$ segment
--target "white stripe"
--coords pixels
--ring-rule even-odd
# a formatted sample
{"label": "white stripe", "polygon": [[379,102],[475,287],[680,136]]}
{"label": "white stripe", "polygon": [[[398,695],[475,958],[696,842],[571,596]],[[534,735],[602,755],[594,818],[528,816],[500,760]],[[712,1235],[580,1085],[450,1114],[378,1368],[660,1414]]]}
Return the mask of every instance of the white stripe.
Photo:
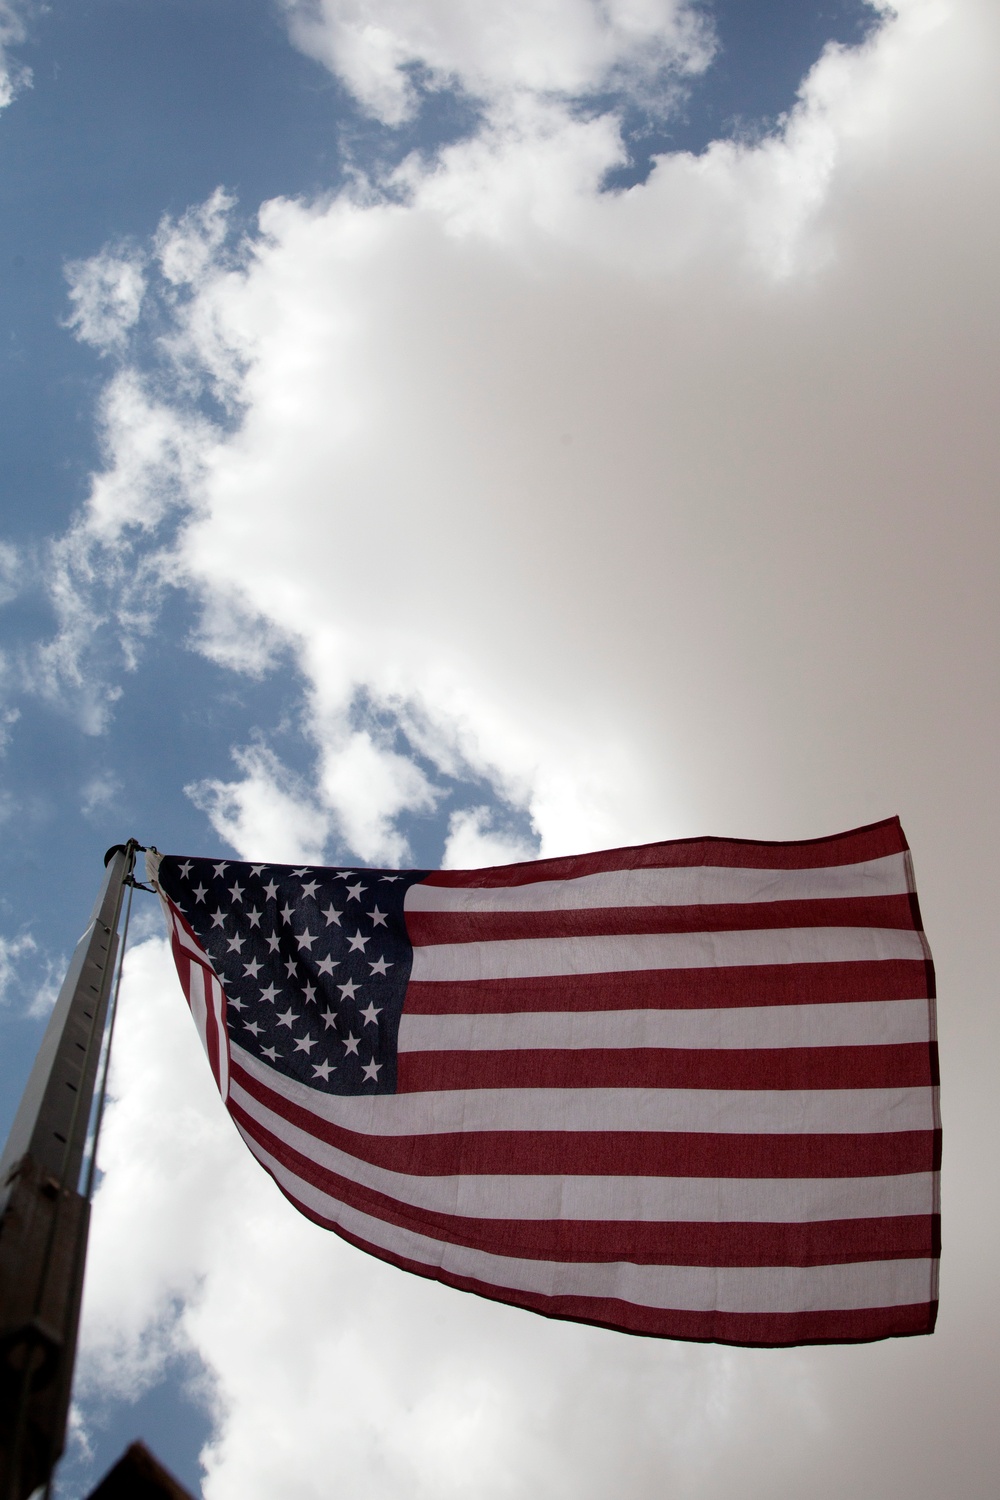
{"label": "white stripe", "polygon": [[379,1136],[452,1133],[466,1131],[677,1131],[762,1134],[873,1133],[934,1129],[935,1088],[928,1087],[873,1089],[768,1091],[631,1088],[458,1090],[363,1097],[324,1094],[274,1071],[233,1043],[232,1060],[281,1097],[342,1128]]}
{"label": "white stripe", "polygon": [[186,950],[195,955],[203,961],[210,961],[204,949],[192,938],[179,918],[171,911],[174,929],[179,944]]}
{"label": "white stripe", "polygon": [[801,1267],[698,1267],[526,1260],[453,1245],[384,1222],[340,1203],[290,1172],[243,1133],[251,1150],[296,1201],[363,1241],[389,1253],[456,1276],[469,1277],[496,1288],[550,1297],[579,1296],[617,1299],[638,1306],[663,1309],[744,1313],[779,1313],[844,1310],[919,1304],[932,1299],[935,1262],[925,1259]]}
{"label": "white stripe", "polygon": [[330,1171],[412,1207],[461,1217],[542,1221],[557,1220],[640,1222],[803,1222],[926,1214],[934,1212],[934,1173],[918,1173],[880,1177],[801,1179],[582,1176],[456,1174],[436,1177],[398,1172],[367,1163],[322,1141],[281,1118],[234,1083],[231,1097],[252,1119],[302,1155]]}
{"label": "white stripe", "polygon": [[207,1005],[204,980],[205,971],[199,963],[189,963],[189,1002],[191,1013],[203,1047],[208,1057],[207,1028]]}
{"label": "white stripe", "polygon": [[[173,911],[167,906],[176,938],[186,952],[194,954],[200,962],[187,961],[189,980],[189,1006],[211,1068],[211,1058],[208,1042],[208,1015],[211,1008],[218,1028],[220,1077],[217,1081],[223,1101],[228,1098],[229,1084],[229,1064],[227,1044],[226,1003],[223,988],[207,953],[191,939]],[[209,976],[209,994],[205,988],[206,971]]]}
{"label": "white stripe", "polygon": [[448,1051],[541,1050],[664,1048],[729,1049],[869,1045],[928,1042],[930,1033],[930,1013],[927,999],[715,1009],[553,1012],[465,1015],[402,1015],[398,1036],[398,1052]]}
{"label": "white stripe", "polygon": [[540,880],[510,887],[453,887],[422,883],[411,886],[405,896],[405,910],[427,912],[507,912],[647,906],[673,906],[761,902],[907,894],[909,886],[904,852],[869,861],[841,866],[796,870],[750,869],[708,866],[610,871],[562,880]]}
{"label": "white stripe", "polygon": [[426,945],[414,947],[411,981],[453,982],[595,973],[620,973],[666,969],[705,968],[894,959],[923,960],[924,950],[920,934],[909,930],[841,927],[820,927],[610,936],[584,936]]}

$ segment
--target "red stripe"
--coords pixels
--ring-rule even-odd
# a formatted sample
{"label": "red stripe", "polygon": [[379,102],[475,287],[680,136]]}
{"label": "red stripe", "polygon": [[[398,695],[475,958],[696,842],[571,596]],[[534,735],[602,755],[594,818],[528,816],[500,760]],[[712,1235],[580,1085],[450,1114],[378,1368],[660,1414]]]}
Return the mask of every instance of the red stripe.
{"label": "red stripe", "polygon": [[467,981],[411,981],[407,989],[404,1007],[409,1014],[502,1014],[520,1012],[719,1008],[724,1007],[834,1003],[922,998],[928,997],[929,967],[921,960],[862,961],[674,970],[663,969],[607,974],[572,975]]}
{"label": "red stripe", "polygon": [[497,1288],[470,1277],[462,1277],[391,1254],[331,1225],[343,1239],[398,1267],[430,1279],[556,1319],[587,1323],[612,1330],[686,1341],[718,1343],[754,1347],[780,1347],[835,1343],[868,1342],[894,1337],[930,1334],[935,1329],[937,1301],[899,1307],[778,1314],[749,1314],[645,1308],[616,1299],[565,1296],[555,1297]]}
{"label": "red stripe", "polygon": [[617,1331],[691,1341],[761,1347],[873,1341],[891,1337],[931,1334],[935,1327],[938,1303],[934,1301],[897,1307],[819,1312],[745,1314],[646,1308],[617,1299],[566,1296],[550,1297],[504,1288],[386,1251],[319,1215],[278,1183],[279,1189],[296,1208],[317,1224],[332,1231],[345,1241],[387,1263],[427,1279],[554,1318],[587,1323]]}
{"label": "red stripe", "polygon": [[877,1046],[781,1048],[765,1049],[670,1049],[666,1048],[543,1050],[399,1053],[397,1060],[397,1093],[464,1089],[571,1088],[655,1088],[777,1090],[928,1087],[934,1080],[928,1043],[907,1043]]}
{"label": "red stripe", "polygon": [[533,911],[459,912],[405,912],[409,940],[414,946],[508,940],[709,931],[758,930],[838,926],[914,930],[913,910],[908,895],[890,896],[676,906],[644,906]]}
{"label": "red stripe", "polygon": [[495,888],[577,877],[614,870],[703,866],[734,868],[791,869],[823,868],[866,861],[901,852],[908,847],[897,817],[831,837],[786,843],[712,838],[677,840],[474,870],[432,872],[425,879],[425,884],[452,887]]}
{"label": "red stripe", "polygon": [[213,992],[213,973],[202,964],[205,992],[206,1018],[206,1042],[209,1061],[217,1086],[222,1091],[222,1079],[219,1025],[216,1013]]}
{"label": "red stripe", "polygon": [[247,1134],[296,1176],[322,1192],[366,1214],[445,1243],[516,1258],[591,1263],[630,1261],[638,1264],[718,1266],[807,1266],[930,1257],[938,1253],[939,1228],[936,1216],[927,1215],[802,1223],[674,1223],[618,1221],[488,1219],[448,1214],[411,1205],[321,1166],[281,1140],[234,1104],[230,1113]]}
{"label": "red stripe", "polygon": [[[212,988],[214,983],[219,984],[218,978],[207,957],[203,961],[181,944],[175,927],[171,924],[170,937],[174,961],[189,1008],[191,1008],[191,972],[196,964],[201,971],[205,1010],[205,1047],[210,1067],[218,1090],[223,1093],[221,1059],[221,1048],[228,1045],[228,1034],[222,1039],[216,1013]],[[203,952],[200,941],[174,903],[170,901],[170,908],[198,948]]]}
{"label": "red stripe", "polygon": [[620,1132],[504,1131],[451,1132],[437,1135],[377,1136],[343,1129],[288,1101],[233,1064],[233,1077],[251,1096],[296,1127],[362,1161],[413,1175],[554,1175],[673,1176],[745,1178],[832,1178],[897,1175],[936,1170],[940,1165],[940,1131],[908,1131],[867,1134],[817,1134],[775,1135],[624,1131]]}

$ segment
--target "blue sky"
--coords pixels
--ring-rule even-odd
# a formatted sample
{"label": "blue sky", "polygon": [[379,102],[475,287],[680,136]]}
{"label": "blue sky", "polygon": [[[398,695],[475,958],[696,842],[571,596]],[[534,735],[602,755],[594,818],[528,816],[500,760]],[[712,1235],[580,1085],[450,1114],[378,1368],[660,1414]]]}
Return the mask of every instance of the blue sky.
{"label": "blue sky", "polygon": [[[995,21],[987,4],[739,4],[499,3],[500,41],[476,6],[380,0],[90,0],[21,8],[11,0],[13,98],[0,117],[3,522],[1,532],[3,766],[0,927],[2,1118],[9,1123],[44,1021],[45,999],[90,909],[106,847],[130,835],[178,851],[437,866],[697,833],[806,838],[900,811],[915,848],[928,928],[964,1005],[952,1015],[957,1140],[983,1140],[983,1060],[995,1042],[987,948],[995,629],[995,287]],[[645,1493],[728,1494],[737,1474],[771,1494],[935,1494],[936,1469],[906,1444],[945,1383],[955,1394],[943,1421],[970,1453],[965,1495],[989,1494],[994,1451],[972,1291],[925,1355],[771,1365],[585,1343],[374,1279],[338,1248],[329,1264],[392,1302],[401,1385],[368,1371],[351,1406],[348,1322],[315,1334],[346,1413],[335,1438],[346,1494],[497,1494],[553,1493],[567,1447],[587,1448],[562,1401],[599,1367],[614,1387],[598,1428],[610,1468],[584,1458],[568,1493]],[[138,1431],[193,1489],[207,1442],[209,1499],[251,1492],[240,1458],[260,1413],[219,1350],[226,1281],[214,1221],[138,1099],[122,1062],[96,1244],[81,1418],[62,1489],[82,1493]],[[140,992],[171,995],[150,915],[130,984],[122,1058],[198,1126],[208,1159],[229,1162],[198,1079],[168,1076],[144,1048]],[[424,1431],[445,1434],[404,1458],[356,1440],[363,1400],[391,1414],[418,1409],[424,1329],[442,1329]],[[647,1383],[696,1393],[717,1461],[700,1466],[634,1406]],[[481,1380],[507,1425],[485,1478],[446,1434],[475,1429],[468,1360],[478,1338],[499,1351]],[[115,1297],[139,1211],[174,1226],[184,1253]],[[291,1380],[310,1321],[288,1307],[286,1343],[229,1342],[263,1382]],[[979,1285],[971,1167],[955,1166],[955,1225],[966,1286]],[[319,1460],[305,1445],[288,1494],[330,1494]],[[550,1435],[538,1435],[514,1394],[530,1366]],[[283,1229],[310,1286],[317,1230]],[[256,1278],[281,1275],[247,1207]],[[888,1380],[898,1394],[878,1437],[867,1409]],[[129,1120],[144,1194],[126,1193]],[[262,1436],[260,1495],[282,1444]],[[831,1458],[829,1432],[846,1434],[855,1459]],[[788,1433],[785,1468],[775,1479],[767,1455]]]}

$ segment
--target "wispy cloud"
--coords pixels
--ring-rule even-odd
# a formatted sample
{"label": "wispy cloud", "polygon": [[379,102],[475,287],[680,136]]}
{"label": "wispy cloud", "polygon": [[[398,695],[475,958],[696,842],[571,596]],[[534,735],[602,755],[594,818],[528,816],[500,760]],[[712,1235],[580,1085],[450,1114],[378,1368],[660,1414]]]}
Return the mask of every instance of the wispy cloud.
{"label": "wispy cloud", "polygon": [[465,0],[311,0],[282,0],[293,42],[329,67],[371,114],[391,126],[401,123],[417,112],[422,92],[457,88],[497,108],[523,96],[577,100],[618,89],[632,97],[650,94],[654,82],[662,103],[672,78],[702,72],[713,56],[714,40],[710,21],[701,7],[684,0],[608,0],[600,5],[591,0],[497,0],[485,10]]}
{"label": "wispy cloud", "polygon": [[69,262],[65,267],[72,310],[65,325],[73,330],[78,338],[105,354],[124,349],[130,331],[139,319],[146,283],[142,257],[136,252],[118,253],[107,249],[99,255],[86,260]]}
{"label": "wispy cloud", "polygon": [[114,806],[120,798],[123,788],[121,780],[114,772],[106,770],[94,775],[88,779],[81,789],[81,810],[85,817],[91,818]]}
{"label": "wispy cloud", "polygon": [[22,933],[16,937],[11,938],[0,935],[0,1003],[9,1003],[12,989],[20,982],[19,964],[29,955],[33,956],[37,951],[37,945],[30,933]]}
{"label": "wispy cloud", "polygon": [[31,69],[21,63],[11,52],[26,40],[27,31],[26,22],[33,12],[34,7],[30,0],[0,0],[0,109],[8,106],[22,89],[30,87],[32,82]]}

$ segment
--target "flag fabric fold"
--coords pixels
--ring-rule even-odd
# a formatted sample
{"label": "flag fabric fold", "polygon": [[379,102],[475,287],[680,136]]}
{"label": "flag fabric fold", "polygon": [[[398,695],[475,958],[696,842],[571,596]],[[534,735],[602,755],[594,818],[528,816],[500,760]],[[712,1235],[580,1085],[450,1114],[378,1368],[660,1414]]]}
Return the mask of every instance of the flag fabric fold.
{"label": "flag fabric fold", "polygon": [[283,1192],[308,1217],[384,1260],[446,1284],[547,1314],[650,1335],[748,1345],[857,1341],[933,1331],[938,1300],[940,1134],[933,967],[921,924],[909,851],[896,818],[828,839],[786,843],[697,838],[463,872],[292,866],[149,854],[148,873],[163,901],[177,970],[222,1097],[243,1139]]}

